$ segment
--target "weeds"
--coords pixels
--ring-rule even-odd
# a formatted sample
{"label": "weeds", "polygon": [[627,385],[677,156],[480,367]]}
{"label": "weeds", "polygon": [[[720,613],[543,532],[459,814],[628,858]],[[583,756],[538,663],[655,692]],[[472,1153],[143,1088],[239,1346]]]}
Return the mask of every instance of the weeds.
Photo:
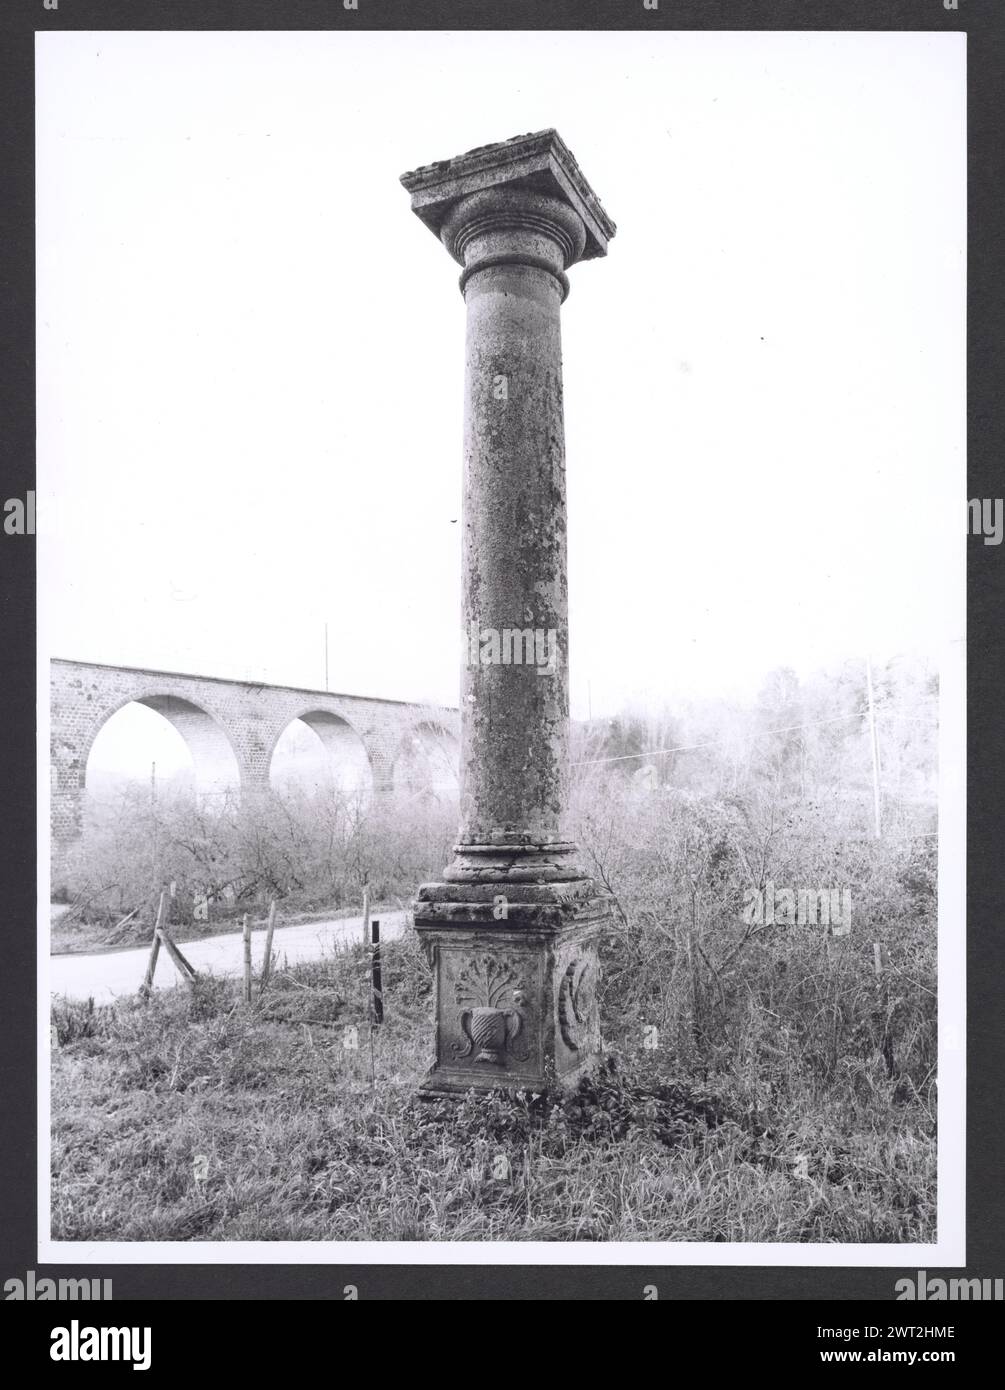
{"label": "weeds", "polygon": [[[412,939],[386,947],[387,1024],[375,1031],[375,1080],[371,1084],[361,952],[278,973],[270,1009],[243,1009],[235,981],[205,981],[194,995],[184,988],[159,992],[144,1006],[131,1001],[83,1013],[94,1021],[84,1032],[61,1027],[53,1061],[53,1235],[64,1240],[434,1240],[919,1241],[933,1238],[935,1144],[931,1115],[915,1093],[895,1104],[882,1066],[851,1058],[810,1111],[803,1074],[778,1068],[773,1054],[713,1081],[684,1075],[668,1052],[646,1050],[608,1018],[610,1052],[600,1073],[557,1102],[502,1092],[423,1102],[413,1092],[425,1070],[431,1025],[427,978],[418,973]],[[77,1018],[58,1003],[53,1016]]]}

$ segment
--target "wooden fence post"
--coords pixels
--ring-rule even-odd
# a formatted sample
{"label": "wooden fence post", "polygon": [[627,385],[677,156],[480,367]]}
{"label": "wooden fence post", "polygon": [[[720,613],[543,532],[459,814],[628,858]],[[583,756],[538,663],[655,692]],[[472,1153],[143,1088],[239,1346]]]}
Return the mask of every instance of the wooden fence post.
{"label": "wooden fence post", "polygon": [[252,978],[251,931],[249,917],[246,912],[243,917],[242,930],[244,951],[243,994],[245,1003],[250,1004],[252,999]]}
{"label": "wooden fence post", "polygon": [[375,1024],[382,1024],[384,1016],[383,1007],[380,938],[380,921],[375,919],[371,925],[371,989],[372,1017]]}
{"label": "wooden fence post", "polygon": [[160,933],[164,918],[166,895],[163,889],[160,894],[151,943],[151,948],[146,973],[139,992],[141,998],[148,999],[152,991],[153,983],[160,946]]}
{"label": "wooden fence post", "polygon": [[260,979],[259,992],[260,999],[267,985],[271,972],[273,937],[276,913],[276,899],[272,898],[270,905],[266,935],[264,959]]}
{"label": "wooden fence post", "polygon": [[162,927],[158,931],[158,938],[161,945],[165,948],[182,977],[190,986],[195,984],[196,976],[196,971],[189,961],[183,955],[166,930]]}

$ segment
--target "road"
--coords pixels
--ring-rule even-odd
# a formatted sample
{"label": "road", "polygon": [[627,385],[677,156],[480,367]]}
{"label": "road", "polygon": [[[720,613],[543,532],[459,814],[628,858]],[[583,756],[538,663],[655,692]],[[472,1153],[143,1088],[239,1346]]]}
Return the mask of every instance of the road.
{"label": "road", "polygon": [[[119,997],[136,993],[143,979],[149,955],[148,947],[94,954],[61,955],[50,957],[50,992],[81,1000],[93,997],[96,1005],[106,1004]],[[363,917],[355,917],[275,928],[273,946],[275,967],[317,959],[363,939]],[[178,944],[182,952],[197,972],[209,972],[219,975],[240,975],[243,969],[243,943],[240,931]],[[180,980],[167,952],[160,950],[153,988],[171,988]],[[400,911],[379,912],[381,941],[392,939],[401,934],[407,915]],[[264,956],[265,927],[252,932],[253,969],[257,975]]]}

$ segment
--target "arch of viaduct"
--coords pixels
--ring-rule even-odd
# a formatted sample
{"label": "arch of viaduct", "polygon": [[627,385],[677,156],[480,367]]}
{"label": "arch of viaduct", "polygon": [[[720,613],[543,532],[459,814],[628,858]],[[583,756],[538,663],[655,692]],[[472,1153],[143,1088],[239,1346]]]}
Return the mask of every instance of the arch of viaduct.
{"label": "arch of viaduct", "polygon": [[375,790],[392,787],[398,760],[412,756],[423,736],[445,737],[455,744],[460,730],[457,709],[178,673],[58,659],[50,662],[51,825],[53,856],[55,863],[81,834],[88,757],[95,738],[110,717],[132,701],[161,713],[182,735],[193,757],[197,791],[239,785],[241,796],[268,788],[272,755],[282,733],[298,718],[312,728],[335,761],[345,751],[363,746]]}

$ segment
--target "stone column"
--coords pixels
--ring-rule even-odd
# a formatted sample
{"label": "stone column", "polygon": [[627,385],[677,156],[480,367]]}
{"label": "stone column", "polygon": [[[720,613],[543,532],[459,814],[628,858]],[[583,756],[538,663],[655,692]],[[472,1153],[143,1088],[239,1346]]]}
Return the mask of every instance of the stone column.
{"label": "stone column", "polygon": [[467,305],[463,509],[461,825],[454,859],[439,882],[419,887],[414,921],[433,965],[436,989],[436,1056],[422,1090],[444,1092],[501,1086],[544,1091],[576,1079],[599,1055],[597,936],[609,919],[610,901],[584,872],[565,825],[568,775],[568,658],[565,467],[559,310],[570,288],[565,271],[579,260],[603,256],[615,229],[557,132],[550,130],[488,146],[401,176],[415,211],[463,268],[459,283]]}

